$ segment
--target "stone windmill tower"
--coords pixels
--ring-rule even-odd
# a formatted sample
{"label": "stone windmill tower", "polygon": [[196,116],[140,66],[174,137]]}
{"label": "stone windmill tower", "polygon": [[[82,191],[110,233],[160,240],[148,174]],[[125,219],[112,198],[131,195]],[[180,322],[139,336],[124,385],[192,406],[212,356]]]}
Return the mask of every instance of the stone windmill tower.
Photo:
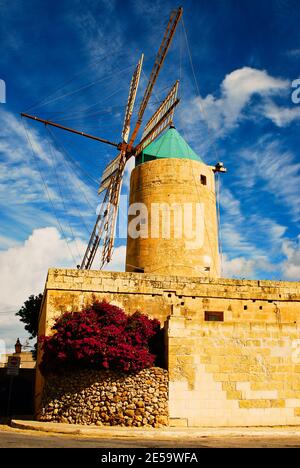
{"label": "stone windmill tower", "polygon": [[94,227],[81,263],[77,268],[85,270],[91,269],[98,249],[101,248],[100,269],[112,261],[122,182],[126,165],[130,158],[135,158],[136,166],[131,176],[130,211],[139,205],[143,207],[138,220],[133,220],[135,212],[129,212],[126,271],[144,272],[153,274],[216,277],[220,275],[214,172],[224,170],[221,165],[211,167],[203,163],[173,126],[174,111],[179,102],[177,81],[144,127],[139,144],[136,141],[142,127],[143,118],[151,97],[153,89],[163,64],[182,14],[182,7],[171,12],[170,18],[137,113],[137,120],[131,132],[131,122],[143,64],[143,53],[137,64],[131,80],[120,142],[115,142],[24,113],[20,114],[24,117],[109,145],[118,150],[118,155],[110,161],[103,172],[99,189],[102,198]]}
{"label": "stone windmill tower", "polygon": [[130,186],[130,207],[128,223],[128,231],[126,265],[126,271],[144,272],[148,274],[205,277],[220,277],[220,266],[218,242],[218,229],[215,186],[215,171],[224,171],[221,164],[214,167],[206,165],[196,154],[172,125],[161,137],[150,144],[136,160],[136,166],[132,172]]}

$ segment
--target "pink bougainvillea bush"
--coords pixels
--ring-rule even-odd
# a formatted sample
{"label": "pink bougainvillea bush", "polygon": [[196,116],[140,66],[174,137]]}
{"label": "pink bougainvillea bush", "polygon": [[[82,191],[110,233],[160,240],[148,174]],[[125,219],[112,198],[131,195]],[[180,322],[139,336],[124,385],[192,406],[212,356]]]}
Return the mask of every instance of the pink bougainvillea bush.
{"label": "pink bougainvillea bush", "polygon": [[88,368],[118,370],[124,372],[135,372],[145,368],[153,366],[156,358],[155,352],[159,352],[161,337],[160,322],[155,319],[151,319],[139,312],[127,316],[120,308],[104,302],[94,302],[92,306],[79,312],[66,313],[57,320],[52,329],[53,334],[41,337],[43,355],[40,368],[43,373],[58,372],[65,369]]}

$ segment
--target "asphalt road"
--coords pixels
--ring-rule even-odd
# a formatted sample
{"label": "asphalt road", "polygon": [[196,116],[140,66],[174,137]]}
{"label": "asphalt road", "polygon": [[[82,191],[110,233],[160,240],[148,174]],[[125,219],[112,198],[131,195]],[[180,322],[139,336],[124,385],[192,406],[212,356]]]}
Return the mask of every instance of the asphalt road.
{"label": "asphalt road", "polygon": [[273,438],[268,436],[260,437],[203,437],[193,440],[179,440],[167,441],[151,440],[105,439],[87,438],[63,435],[36,434],[32,433],[24,433],[9,431],[0,431],[0,448],[139,448],[222,448],[300,448],[300,438],[293,436]]}

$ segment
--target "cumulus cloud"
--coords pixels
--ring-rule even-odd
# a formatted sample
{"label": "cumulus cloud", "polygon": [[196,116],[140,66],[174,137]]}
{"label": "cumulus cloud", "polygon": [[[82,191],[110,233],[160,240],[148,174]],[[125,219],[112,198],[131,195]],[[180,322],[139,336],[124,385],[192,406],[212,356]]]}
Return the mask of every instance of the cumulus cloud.
{"label": "cumulus cloud", "polygon": [[109,264],[108,263],[104,269],[106,271],[125,271],[126,253],[126,245],[122,245],[117,247],[116,247],[113,252],[112,260]]}
{"label": "cumulus cloud", "polygon": [[86,245],[79,239],[74,240],[67,243],[60,235],[58,231],[55,227],[45,227],[47,228],[35,229],[25,242],[16,246],[12,247],[5,251],[0,252],[1,299],[0,300],[0,305],[2,309],[6,307],[19,307],[30,294],[36,294],[43,291],[45,281],[48,268],[61,266],[74,268],[74,261],[69,251],[75,251],[75,245],[82,254]]}
{"label": "cumulus cloud", "polygon": [[300,234],[295,241],[287,240],[283,242],[282,250],[286,257],[286,260],[282,264],[282,270],[284,279],[290,280],[294,280],[299,281],[300,279]]}
{"label": "cumulus cloud", "polygon": [[222,84],[222,103],[224,107],[225,126],[229,127],[233,126],[238,120],[244,107],[248,104],[252,96],[256,94],[263,96],[275,94],[287,88],[290,85],[288,81],[271,77],[266,71],[259,70],[248,67],[244,67],[234,71],[226,76]]}
{"label": "cumulus cloud", "polygon": [[7,352],[12,352],[14,349],[14,345],[18,337],[20,338],[22,345],[28,338],[28,333],[24,330],[24,326],[15,316],[17,309],[12,307],[10,308],[0,309],[0,338],[4,343]]}
{"label": "cumulus cloud", "polygon": [[[207,125],[221,134],[227,132],[233,128],[244,118],[257,117],[253,111],[246,113],[246,109],[254,96],[259,96],[263,105],[260,104],[260,113],[262,112],[265,117],[271,120],[276,124],[284,122],[288,122],[288,119],[295,119],[300,117],[294,109],[278,108],[275,116],[275,111],[271,112],[272,97],[286,94],[290,88],[290,84],[289,80],[273,77],[264,70],[260,70],[249,67],[244,67],[233,71],[226,75],[220,87],[219,97],[209,94],[204,98],[196,97],[182,110],[181,117],[187,124],[192,124],[200,118],[206,121]],[[277,115],[282,113],[281,118]]]}
{"label": "cumulus cloud", "polygon": [[[81,239],[69,240],[68,243],[62,238],[58,230],[54,227],[45,227],[47,228],[35,229],[25,242],[9,248],[5,251],[0,252],[0,267],[1,287],[0,310],[0,338],[5,339],[9,346],[11,347],[18,336],[25,336],[24,328],[15,315],[26,299],[32,294],[37,294],[43,291],[48,269],[54,267],[75,268],[75,264],[70,252],[78,251],[80,254],[79,262],[85,250],[86,245]],[[106,270],[115,271],[124,271],[125,267],[126,246],[124,245],[115,248],[112,261],[106,268]],[[93,268],[98,268],[97,261],[100,258],[96,256]]]}
{"label": "cumulus cloud", "polygon": [[236,278],[259,279],[263,279],[261,276],[261,272],[278,273],[278,275],[281,271],[281,263],[275,264],[271,262],[267,255],[260,255],[255,253],[255,247],[252,254],[247,256],[234,256],[230,257],[225,254],[222,259],[222,277]]}
{"label": "cumulus cloud", "polygon": [[300,107],[295,106],[291,108],[281,106],[277,106],[274,102],[268,101],[263,107],[262,109],[264,113],[265,117],[269,118],[271,120],[279,127],[285,127],[297,120],[300,119]]}
{"label": "cumulus cloud", "polygon": [[247,259],[243,257],[238,257],[230,259],[224,254],[222,264],[222,276],[232,278],[253,278],[255,275],[255,259]]}
{"label": "cumulus cloud", "polygon": [[43,292],[48,268],[53,267],[68,267],[75,268],[74,261],[70,254],[70,250],[75,252],[75,247],[82,254],[86,245],[79,239],[69,241],[68,245],[61,237],[57,229],[53,227],[47,227],[34,230],[30,236],[24,242],[0,252],[0,267],[1,287],[0,310],[0,338],[4,339],[8,344],[11,347],[18,336],[25,336],[24,328],[15,315],[25,300],[32,294],[36,294]]}

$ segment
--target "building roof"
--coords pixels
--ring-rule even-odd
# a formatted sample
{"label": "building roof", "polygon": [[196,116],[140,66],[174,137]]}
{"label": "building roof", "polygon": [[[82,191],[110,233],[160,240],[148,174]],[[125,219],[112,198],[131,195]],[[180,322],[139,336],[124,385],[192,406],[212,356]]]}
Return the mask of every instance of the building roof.
{"label": "building roof", "polygon": [[168,158],[187,159],[196,160],[202,162],[201,158],[196,154],[184,139],[174,127],[170,127],[162,136],[148,145],[142,152],[141,158],[139,158],[139,163],[145,162],[151,160],[158,158]]}

